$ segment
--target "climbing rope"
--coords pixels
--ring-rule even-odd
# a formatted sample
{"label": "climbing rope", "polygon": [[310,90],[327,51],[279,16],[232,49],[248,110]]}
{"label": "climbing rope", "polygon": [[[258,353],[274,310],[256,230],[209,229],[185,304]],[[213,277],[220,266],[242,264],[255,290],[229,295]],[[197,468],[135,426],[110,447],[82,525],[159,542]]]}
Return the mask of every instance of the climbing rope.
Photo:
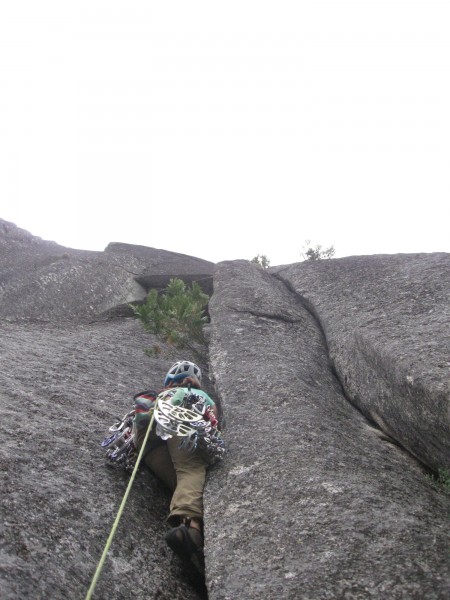
{"label": "climbing rope", "polygon": [[[85,600],[91,600],[96,585],[104,565],[105,560],[115,534],[136,474],[140,464],[148,438],[154,422],[156,422],[156,434],[164,440],[174,436],[181,437],[184,441],[179,446],[193,452],[197,447],[203,451],[205,459],[211,464],[222,459],[225,451],[224,443],[217,427],[217,421],[202,397],[192,394],[188,385],[188,394],[184,394],[183,402],[187,402],[187,406],[175,406],[165,399],[174,394],[174,390],[168,390],[158,395],[154,405],[152,415],[126,490],[101,557],[95,572]],[[133,442],[133,438],[128,436],[132,422],[127,419],[135,412],[128,414],[108,430],[114,434],[109,436],[101,443],[104,448],[112,447],[107,451],[107,456],[114,464],[119,464],[130,470],[134,460],[137,441]]]}
{"label": "climbing rope", "polygon": [[154,420],[154,411],[151,419],[133,470],[126,490],[110,533],[106,543],[101,557],[95,572],[90,586],[86,595],[85,600],[91,600],[94,591],[102,570],[109,550],[120,520],[133,483],[142,458],[143,454]]}

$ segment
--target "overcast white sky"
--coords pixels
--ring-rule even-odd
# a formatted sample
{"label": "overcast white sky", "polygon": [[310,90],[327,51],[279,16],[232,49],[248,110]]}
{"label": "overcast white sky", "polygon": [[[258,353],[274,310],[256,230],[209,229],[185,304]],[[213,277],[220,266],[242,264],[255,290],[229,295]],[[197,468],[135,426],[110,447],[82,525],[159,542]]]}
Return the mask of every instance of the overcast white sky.
{"label": "overcast white sky", "polygon": [[304,239],[336,246],[336,255],[411,252],[450,251],[449,220],[450,174],[450,1],[423,0],[199,1],[4,0],[0,5],[0,216],[40,237],[71,247],[100,250],[113,240],[167,249],[217,261],[266,254],[273,265],[299,261]]}

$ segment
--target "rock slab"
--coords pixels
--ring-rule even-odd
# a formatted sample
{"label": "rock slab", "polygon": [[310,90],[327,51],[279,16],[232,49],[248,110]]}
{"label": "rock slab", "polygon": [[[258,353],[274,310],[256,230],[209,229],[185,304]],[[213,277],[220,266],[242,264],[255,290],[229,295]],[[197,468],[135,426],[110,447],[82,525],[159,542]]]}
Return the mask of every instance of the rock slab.
{"label": "rock slab", "polygon": [[327,345],[320,325],[291,288],[268,272],[243,260],[217,264],[214,278],[215,292],[210,304],[212,320],[210,359],[227,418],[228,459],[211,475],[206,493],[207,579],[210,600],[280,598],[284,599],[387,598],[441,599],[448,598],[450,577],[448,517],[450,509],[449,498],[431,485],[419,463],[402,450],[380,438],[379,433],[349,401],[330,363]]}
{"label": "rock slab", "polygon": [[350,400],[384,431],[434,471],[441,469],[450,470],[450,253],[431,254],[363,256],[303,263],[275,269],[275,273],[295,292],[318,319],[325,334],[331,361]]}
{"label": "rock slab", "polygon": [[83,251],[66,248],[34,236],[10,223],[0,220],[0,317],[12,321],[19,319],[45,321],[92,320],[102,316],[115,316],[121,308],[122,314],[129,303],[142,301],[151,287],[164,288],[172,277],[180,277],[188,283],[199,280],[204,288],[211,292],[213,263],[185,255],[137,245],[112,243],[102,252]]}

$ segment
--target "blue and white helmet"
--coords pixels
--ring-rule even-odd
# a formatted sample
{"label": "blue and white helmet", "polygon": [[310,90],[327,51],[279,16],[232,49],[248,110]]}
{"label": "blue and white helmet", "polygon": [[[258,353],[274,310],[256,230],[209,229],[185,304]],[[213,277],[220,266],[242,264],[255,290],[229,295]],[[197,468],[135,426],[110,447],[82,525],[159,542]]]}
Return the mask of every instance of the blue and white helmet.
{"label": "blue and white helmet", "polygon": [[171,367],[166,375],[164,382],[164,388],[171,382],[177,382],[182,381],[185,377],[193,376],[197,378],[200,383],[201,381],[201,371],[199,367],[195,364],[189,361],[178,361]]}

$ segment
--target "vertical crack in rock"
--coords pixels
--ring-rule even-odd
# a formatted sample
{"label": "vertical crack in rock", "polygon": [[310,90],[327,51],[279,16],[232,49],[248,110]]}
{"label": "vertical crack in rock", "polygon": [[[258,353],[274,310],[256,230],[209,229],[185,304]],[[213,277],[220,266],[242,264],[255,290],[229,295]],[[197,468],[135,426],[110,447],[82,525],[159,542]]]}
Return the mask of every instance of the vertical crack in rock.
{"label": "vertical crack in rock", "polygon": [[429,474],[430,470],[427,465],[411,452],[398,440],[391,433],[387,431],[387,427],[383,428],[373,419],[362,411],[347,392],[345,386],[331,358],[328,341],[326,334],[319,315],[314,306],[309,300],[296,291],[290,281],[282,277],[281,273],[273,273],[272,276],[283,283],[289,291],[305,310],[309,312],[315,321],[323,339],[323,343],[327,353],[330,369],[341,389],[343,395],[354,409],[358,412],[377,433],[380,439],[390,443],[400,450],[406,453],[412,460],[417,461]]}
{"label": "vertical crack in rock", "polygon": [[328,352],[317,320],[281,281],[247,261],[228,261],[215,266],[214,293],[210,303],[211,321],[210,361],[227,420],[226,438],[228,453],[226,460],[211,472],[205,492],[206,559],[209,600],[285,598],[307,598],[314,600],[351,597],[383,600],[388,597],[432,598],[440,600],[447,597],[450,568],[446,554],[449,542],[447,520],[450,500],[431,487],[417,464],[402,452],[393,452],[342,393],[342,387],[330,368]]}
{"label": "vertical crack in rock", "polygon": [[382,430],[422,463],[435,473],[442,469],[450,470],[450,415],[448,343],[448,331],[450,320],[450,253],[423,254],[352,257],[329,261],[306,262],[272,269],[271,273],[284,280],[302,299],[306,306],[319,320],[326,335],[330,359],[350,401],[370,420],[375,422]]}

